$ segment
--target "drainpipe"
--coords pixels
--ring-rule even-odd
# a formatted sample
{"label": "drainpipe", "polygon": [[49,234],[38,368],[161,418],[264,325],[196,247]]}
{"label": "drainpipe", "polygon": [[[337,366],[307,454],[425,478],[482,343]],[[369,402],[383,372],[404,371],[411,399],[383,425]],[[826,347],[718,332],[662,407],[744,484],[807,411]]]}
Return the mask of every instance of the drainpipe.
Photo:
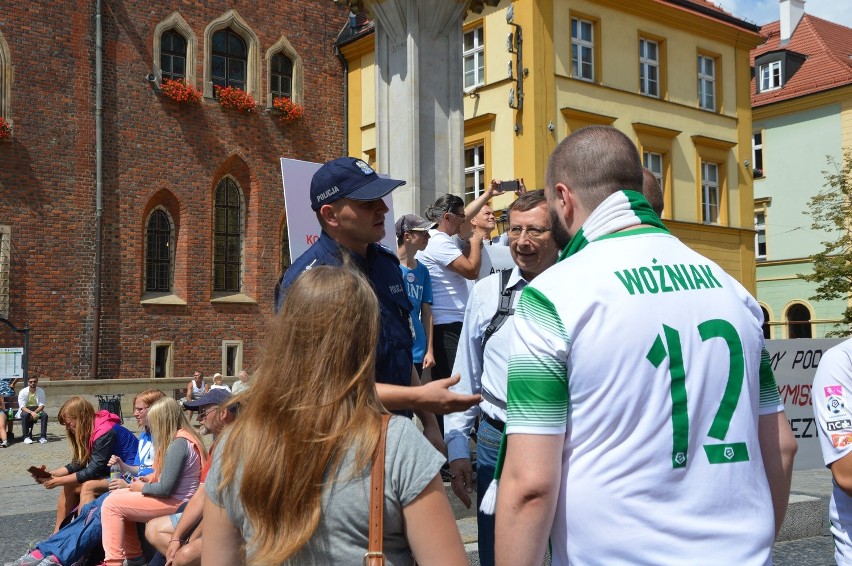
{"label": "drainpipe", "polygon": [[94,300],[93,311],[92,356],[90,368],[90,379],[98,379],[100,319],[101,315],[101,286],[102,240],[102,224],[103,204],[102,200],[103,182],[103,164],[102,160],[103,152],[103,125],[102,121],[103,107],[103,49],[102,26],[102,0],[96,0],[96,18],[95,22],[96,40],[95,51],[96,77],[96,112],[95,116],[96,134],[96,205],[95,238],[94,285]]}
{"label": "drainpipe", "polygon": [[337,57],[341,62],[343,69],[343,113],[344,117],[343,124],[343,156],[349,156],[348,147],[348,109],[349,105],[348,96],[348,75],[349,65],[347,60],[337,45],[335,45],[334,52]]}

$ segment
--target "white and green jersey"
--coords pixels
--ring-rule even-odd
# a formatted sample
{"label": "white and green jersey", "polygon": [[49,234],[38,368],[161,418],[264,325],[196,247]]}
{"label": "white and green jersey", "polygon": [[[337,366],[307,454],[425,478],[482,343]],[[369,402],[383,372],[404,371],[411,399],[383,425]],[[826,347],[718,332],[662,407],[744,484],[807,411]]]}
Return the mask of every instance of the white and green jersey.
{"label": "white and green jersey", "polygon": [[[812,391],[813,397],[813,410],[819,426],[819,438],[825,465],[830,466],[852,452],[852,339],[848,339],[826,351],[821,358],[814,379]],[[852,566],[852,541],[849,536],[852,529],[852,498],[833,481],[833,490],[829,508],[830,527],[835,543],[835,561],[840,566]]]}
{"label": "white and green jersey", "polygon": [[770,564],[775,515],[758,442],[758,416],[784,410],[763,347],[761,308],[745,289],[718,266],[657,228],[641,228],[601,237],[542,274],[524,290],[516,309],[509,367],[507,434],[564,434],[562,481],[551,537],[554,564]]}

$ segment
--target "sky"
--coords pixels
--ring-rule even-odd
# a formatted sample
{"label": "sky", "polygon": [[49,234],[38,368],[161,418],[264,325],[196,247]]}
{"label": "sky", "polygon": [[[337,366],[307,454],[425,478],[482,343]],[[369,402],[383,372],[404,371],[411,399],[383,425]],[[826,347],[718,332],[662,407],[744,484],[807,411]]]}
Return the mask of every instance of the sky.
{"label": "sky", "polygon": [[[765,24],[780,19],[780,13],[778,0],[710,0],[725,10],[740,18],[761,26]],[[852,27],[852,0],[805,0],[805,13],[813,15],[829,21]]]}

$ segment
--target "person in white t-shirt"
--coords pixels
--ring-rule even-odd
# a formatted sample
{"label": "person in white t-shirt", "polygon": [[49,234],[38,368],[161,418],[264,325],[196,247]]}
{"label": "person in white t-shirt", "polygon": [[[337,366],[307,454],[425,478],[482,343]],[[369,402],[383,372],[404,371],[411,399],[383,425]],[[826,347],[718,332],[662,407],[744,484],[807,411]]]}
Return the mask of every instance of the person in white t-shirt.
{"label": "person in white t-shirt", "polygon": [[830,528],[835,544],[835,560],[838,566],[852,566],[852,543],[849,533],[852,528],[852,437],[852,354],[852,338],[827,350],[821,358],[813,383],[813,411],[819,427],[819,438],[825,464],[831,471],[833,479],[833,490],[829,510]]}
{"label": "person in white t-shirt", "polygon": [[210,388],[210,390],[217,389],[222,389],[231,394],[231,388],[223,382],[223,377],[221,373],[215,373],[213,377],[214,384]]}
{"label": "person in white t-shirt", "polygon": [[[553,564],[728,564],[765,566],[772,563],[772,544],[786,510],[796,446],[763,345],[761,308],[741,285],[710,260],[694,252],[669,233],[642,195],[642,166],[637,149],[627,136],[612,127],[592,126],[574,132],[557,146],[547,166],[546,191],[551,212],[572,237],[556,264],[525,287],[514,312],[509,361],[506,434],[500,451],[506,458],[497,463],[495,552],[498,564],[540,564],[550,539]],[[482,506],[492,502],[487,493]]]}
{"label": "person in white t-shirt", "polygon": [[432,379],[449,378],[454,361],[469,292],[467,281],[477,279],[481,260],[482,234],[475,232],[470,236],[467,254],[463,252],[454,240],[465,222],[465,202],[457,195],[448,194],[441,197],[428,209],[425,215],[427,219],[437,222],[437,231],[431,236],[426,249],[416,254],[416,259],[428,269],[432,281],[433,349],[435,365],[432,369]]}

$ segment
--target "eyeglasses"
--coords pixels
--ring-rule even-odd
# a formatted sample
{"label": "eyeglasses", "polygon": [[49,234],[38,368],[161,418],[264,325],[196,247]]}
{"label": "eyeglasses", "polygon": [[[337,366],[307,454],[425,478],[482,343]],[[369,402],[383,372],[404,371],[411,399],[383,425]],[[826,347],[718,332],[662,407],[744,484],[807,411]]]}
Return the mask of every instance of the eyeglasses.
{"label": "eyeglasses", "polygon": [[213,412],[216,408],[215,405],[214,407],[209,407],[205,409],[199,409],[197,420],[203,420],[209,414]]}
{"label": "eyeglasses", "polygon": [[28,384],[31,385],[35,385],[39,382],[35,381],[28,381]]}
{"label": "eyeglasses", "polygon": [[450,214],[457,217],[463,221],[466,217],[467,216],[463,213],[460,214],[452,211],[447,211],[447,214]]}
{"label": "eyeglasses", "polygon": [[533,226],[529,227],[512,226],[508,231],[511,238],[520,238],[523,233],[526,232],[527,237],[531,239],[538,239],[543,237],[545,233],[550,231],[552,229]]}

